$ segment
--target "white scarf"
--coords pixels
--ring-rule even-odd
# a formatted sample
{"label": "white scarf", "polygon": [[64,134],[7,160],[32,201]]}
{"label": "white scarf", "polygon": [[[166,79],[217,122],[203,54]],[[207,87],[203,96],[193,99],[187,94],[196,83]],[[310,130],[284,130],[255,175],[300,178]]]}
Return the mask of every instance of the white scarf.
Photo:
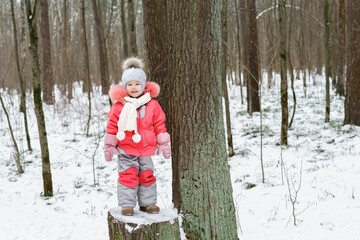
{"label": "white scarf", "polygon": [[144,95],[139,98],[137,98],[125,97],[124,99],[126,102],[119,116],[117,137],[120,141],[124,139],[125,139],[125,131],[134,131],[134,134],[132,138],[134,142],[138,143],[141,139],[141,135],[138,133],[137,128],[137,111],[136,109],[145,104],[151,100],[150,93],[145,93]]}

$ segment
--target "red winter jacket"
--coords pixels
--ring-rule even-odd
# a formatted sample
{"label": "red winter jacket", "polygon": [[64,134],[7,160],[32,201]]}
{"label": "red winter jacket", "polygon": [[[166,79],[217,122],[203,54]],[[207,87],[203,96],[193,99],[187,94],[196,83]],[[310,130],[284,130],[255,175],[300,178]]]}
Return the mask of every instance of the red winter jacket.
{"label": "red winter jacket", "polygon": [[[141,118],[140,108],[137,109],[138,113],[137,124],[137,131],[141,136],[141,140],[139,143],[135,143],[132,139],[134,132],[125,131],[126,136],[124,140],[118,141],[118,146],[125,151],[125,154],[139,156],[153,156],[156,148],[157,148],[156,137],[159,133],[166,132],[165,122],[166,116],[157,100],[151,99],[146,105],[144,118]],[[107,116],[109,119],[106,130],[108,134],[116,135],[118,131],[118,126],[119,116],[124,106],[121,102],[124,97],[128,96],[125,89],[121,86],[112,87],[109,92],[110,97],[113,101],[117,101],[111,108]],[[160,87],[155,82],[148,82],[146,84],[144,93],[149,92],[151,97],[157,97],[160,91]]]}

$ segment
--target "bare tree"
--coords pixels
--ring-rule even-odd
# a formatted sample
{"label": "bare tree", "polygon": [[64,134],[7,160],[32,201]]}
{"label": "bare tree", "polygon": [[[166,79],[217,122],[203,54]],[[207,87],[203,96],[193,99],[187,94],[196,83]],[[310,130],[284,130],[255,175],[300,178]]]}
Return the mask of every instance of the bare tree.
{"label": "bare tree", "polygon": [[32,151],[31,143],[28,126],[27,116],[26,99],[26,95],[22,73],[20,64],[20,60],[18,46],[17,30],[16,25],[14,9],[14,1],[10,0],[11,6],[11,11],[13,27],[14,37],[14,43],[15,53],[16,63],[19,81],[20,83],[21,99],[20,110],[24,115],[24,121],[26,137],[28,150]]}
{"label": "bare tree", "polygon": [[225,104],[226,121],[227,131],[227,137],[228,151],[229,157],[231,157],[235,155],[233,147],[233,141],[231,127],[231,120],[229,103],[229,99],[227,85],[226,75],[228,55],[228,39],[227,16],[227,0],[223,0],[222,3],[222,57],[221,64],[222,68],[221,69],[222,93],[224,98]]}
{"label": "bare tree", "polygon": [[347,27],[346,58],[347,68],[346,85],[345,108],[345,117],[344,124],[352,124],[360,126],[360,83],[359,79],[360,73],[360,48],[359,44],[360,38],[360,17],[359,13],[360,9],[360,5],[358,1],[354,0],[347,0],[347,10],[346,23]]}
{"label": "bare tree", "polygon": [[248,95],[249,93],[248,110],[249,114],[260,111],[259,92],[260,71],[259,66],[260,61],[259,58],[259,51],[258,34],[257,30],[256,9],[256,0],[251,0],[247,2],[249,13],[249,54],[248,58],[249,64],[249,72],[250,72],[248,80]]}
{"label": "bare tree", "polygon": [[169,73],[168,80],[172,83],[170,102],[170,110],[169,119],[172,139],[173,199],[176,208],[184,213],[182,225],[187,239],[237,239],[235,209],[232,197],[232,190],[229,168],[227,161],[225,133],[223,118],[221,82],[221,1],[212,0],[194,1],[183,1],[167,1],[167,12],[169,27],[170,50],[169,59]]}
{"label": "bare tree", "polygon": [[68,14],[68,0],[64,0],[63,3],[63,34],[62,39],[64,48],[63,49],[63,56],[65,68],[65,75],[67,87],[67,96],[69,100],[73,98],[72,91],[73,91],[72,86],[72,80],[71,67],[70,69],[71,63],[71,59],[70,48],[69,39],[71,39],[71,31],[69,31]]}
{"label": "bare tree", "polygon": [[35,0],[33,9],[30,0],[25,0],[26,8],[26,15],[28,24],[30,41],[30,48],[32,64],[33,80],[33,95],[35,110],[36,120],[37,118],[38,131],[41,149],[42,166],[42,170],[44,191],[44,196],[53,196],[52,178],[51,173],[50,159],[50,155],[48,145],[46,128],[45,123],[45,119],[43,110],[41,92],[42,94],[41,85],[41,74],[39,61],[38,54],[38,40],[36,28],[36,17],[37,9],[39,0]]}
{"label": "bare tree", "polygon": [[160,85],[162,90],[159,98],[159,102],[167,116],[169,113],[169,95],[170,83],[167,78],[168,72],[168,41],[167,34],[158,34],[161,33],[167,32],[166,5],[166,0],[159,0],[157,1],[143,1],[143,16],[145,41],[147,54],[147,59],[149,75],[150,80],[156,82]]}
{"label": "bare tree", "polygon": [[240,27],[239,12],[238,7],[237,0],[235,1],[236,17],[236,39],[238,55],[238,59],[239,65],[238,70],[238,77],[240,86],[240,90],[241,104],[243,104],[243,86],[241,74],[242,65],[241,61],[242,57],[241,47],[240,34]]}
{"label": "bare tree", "polygon": [[329,9],[330,5],[329,0],[324,0],[324,12],[325,32],[324,36],[325,52],[325,68],[326,88],[326,101],[325,118],[325,122],[329,122],[330,118],[330,67],[330,55],[331,57],[330,48],[330,28]]}
{"label": "bare tree", "polygon": [[97,41],[98,49],[99,61],[100,73],[102,90],[102,94],[108,94],[109,88],[109,83],[107,65],[107,59],[104,40],[104,36],[102,27],[102,23],[99,11],[97,0],[91,0],[94,16]]}
{"label": "bare tree", "polygon": [[135,10],[135,1],[133,0],[128,0],[128,15],[129,19],[130,35],[130,42],[131,52],[130,50],[131,55],[136,56],[138,55],[137,43],[136,26],[136,16],[134,12]]}
{"label": "bare tree", "polygon": [[19,173],[21,174],[25,172],[24,171],[20,161],[20,152],[14,135],[11,124],[8,112],[7,111],[0,92],[0,102],[2,106],[2,107],[7,119],[9,130],[11,135],[11,139],[12,139],[15,151],[15,161],[18,172]]}
{"label": "bare tree", "polygon": [[125,5],[125,0],[120,0],[121,19],[121,24],[122,40],[123,52],[124,58],[127,58],[129,56],[128,41],[127,33],[126,28],[127,30],[126,24],[125,17],[126,12]]}
{"label": "bare tree", "polygon": [[337,88],[336,92],[341,96],[345,96],[345,44],[345,36],[346,38],[345,31],[345,27],[346,23],[345,18],[345,0],[338,0],[338,24],[337,26],[339,34],[339,55],[338,62],[338,77]]}
{"label": "bare tree", "polygon": [[40,0],[40,10],[41,26],[40,28],[42,44],[42,62],[43,76],[44,98],[44,102],[48,104],[54,104],[54,84],[52,67],[51,48],[50,28],[49,25],[48,0]]}
{"label": "bare tree", "polygon": [[[240,26],[241,34],[240,32],[241,50],[242,68],[243,76],[243,80],[244,86],[247,86],[247,81],[248,83],[248,57],[249,41],[248,22],[247,18],[248,12],[247,8],[246,7],[246,0],[240,0],[239,6],[240,22]],[[247,87],[247,91],[248,93],[249,88]],[[247,98],[249,94],[247,93]]]}
{"label": "bare tree", "polygon": [[87,39],[86,31],[85,14],[85,0],[81,0],[81,15],[82,35],[82,46],[83,66],[83,70],[84,84],[87,84],[88,105],[88,118],[86,130],[86,136],[89,136],[89,132],[91,117],[91,91],[90,72],[89,55]]}
{"label": "bare tree", "polygon": [[286,10],[285,8],[286,0],[279,0],[278,4],[279,16],[279,32],[280,44],[279,48],[280,64],[281,86],[281,107],[282,111],[281,134],[281,145],[287,145],[288,123],[288,95],[287,91],[288,87],[287,78],[287,69],[286,65],[287,65],[286,42]]}

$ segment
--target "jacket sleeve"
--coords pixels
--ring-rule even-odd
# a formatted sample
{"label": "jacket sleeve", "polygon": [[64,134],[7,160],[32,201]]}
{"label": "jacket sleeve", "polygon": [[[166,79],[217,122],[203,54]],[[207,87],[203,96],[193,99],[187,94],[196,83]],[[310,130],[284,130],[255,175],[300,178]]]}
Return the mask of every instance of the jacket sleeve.
{"label": "jacket sleeve", "polygon": [[161,107],[159,103],[155,100],[154,100],[156,105],[155,106],[154,111],[153,120],[155,135],[157,135],[160,133],[167,132],[165,124],[166,118],[166,116]]}
{"label": "jacket sleeve", "polygon": [[106,132],[109,134],[116,135],[118,131],[118,127],[117,125],[119,120],[119,116],[121,111],[120,110],[120,104],[122,103],[116,103],[114,104],[113,104],[108,114],[107,115],[108,119],[109,119],[107,123]]}

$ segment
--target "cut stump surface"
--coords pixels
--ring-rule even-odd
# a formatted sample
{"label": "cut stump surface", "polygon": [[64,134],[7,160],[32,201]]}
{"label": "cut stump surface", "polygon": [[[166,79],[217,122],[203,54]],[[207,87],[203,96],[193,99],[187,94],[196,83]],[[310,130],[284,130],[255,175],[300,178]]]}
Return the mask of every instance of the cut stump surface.
{"label": "cut stump surface", "polygon": [[109,210],[108,215],[109,239],[112,240],[139,240],[137,239],[146,240],[157,239],[161,240],[168,239],[175,240],[180,239],[180,232],[178,220],[178,216],[176,210],[172,209],[161,209],[158,214],[150,214],[140,211],[136,208],[133,216],[125,216],[121,215],[121,207],[117,207]]}

